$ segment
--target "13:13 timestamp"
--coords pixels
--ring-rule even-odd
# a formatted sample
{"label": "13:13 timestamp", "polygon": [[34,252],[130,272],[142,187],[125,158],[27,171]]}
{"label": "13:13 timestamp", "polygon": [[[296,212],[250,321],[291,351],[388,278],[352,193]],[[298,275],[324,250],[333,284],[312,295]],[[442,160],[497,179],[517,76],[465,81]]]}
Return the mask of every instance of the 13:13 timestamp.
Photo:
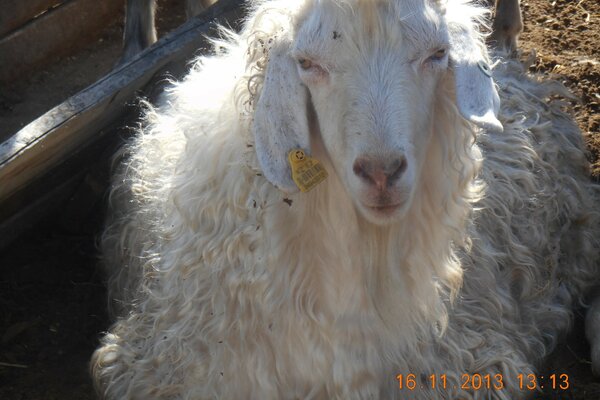
{"label": "13:13 timestamp", "polygon": [[565,373],[559,374],[551,374],[546,377],[542,376],[538,376],[530,373],[531,374],[518,374],[519,389],[537,390],[538,389],[549,388],[553,390],[566,390],[570,388],[569,376]]}

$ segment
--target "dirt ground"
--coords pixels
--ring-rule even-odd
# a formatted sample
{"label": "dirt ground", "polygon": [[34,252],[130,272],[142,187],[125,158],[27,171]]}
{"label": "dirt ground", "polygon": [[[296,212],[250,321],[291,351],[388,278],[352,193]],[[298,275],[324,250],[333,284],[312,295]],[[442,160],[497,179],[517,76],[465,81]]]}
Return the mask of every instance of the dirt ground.
{"label": "dirt ground", "polygon": [[[95,398],[88,375],[87,363],[101,333],[109,324],[105,311],[105,290],[97,266],[96,238],[101,228],[104,206],[100,200],[76,225],[63,223],[64,213],[56,212],[0,253],[0,399],[13,400],[45,399],[83,400]],[[529,0],[522,3],[525,27],[520,43],[524,60],[534,49],[537,57],[529,70],[548,75],[563,82],[581,99],[570,103],[579,125],[586,136],[594,178],[600,181],[600,2],[596,0]],[[59,102],[91,83],[111,68],[119,54],[122,23],[118,20],[103,33],[101,40],[71,57],[56,62],[45,70],[0,89],[0,140]],[[534,396],[540,399],[600,400],[600,380],[591,375],[587,347],[583,333],[581,317],[578,313],[573,332],[551,357],[541,374],[568,373],[571,389],[564,391],[547,390]],[[182,21],[183,0],[163,0],[159,31],[165,32]]]}
{"label": "dirt ground", "polygon": [[520,45],[524,57],[532,51],[536,51],[537,59],[530,69],[533,72],[542,73],[562,82],[580,98],[580,103],[573,103],[572,110],[579,125],[586,138],[592,164],[592,173],[596,180],[600,180],[600,2],[596,0],[531,0],[521,2],[525,26]]}

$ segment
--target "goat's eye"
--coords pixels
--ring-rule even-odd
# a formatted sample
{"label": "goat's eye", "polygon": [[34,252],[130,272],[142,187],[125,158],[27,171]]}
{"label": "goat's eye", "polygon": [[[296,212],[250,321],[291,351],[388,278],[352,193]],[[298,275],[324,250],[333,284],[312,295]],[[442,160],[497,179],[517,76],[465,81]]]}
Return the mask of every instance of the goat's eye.
{"label": "goat's eye", "polygon": [[319,84],[327,82],[327,79],[330,73],[323,66],[318,63],[306,58],[301,57],[297,57],[296,60],[298,64],[299,70],[299,75],[303,82],[308,85]]}
{"label": "goat's eye", "polygon": [[439,49],[429,57],[428,61],[435,61],[433,62],[441,61],[444,59],[447,54],[447,50],[444,48],[440,48],[442,49]]}
{"label": "goat's eye", "polygon": [[300,66],[303,70],[306,70],[312,67],[312,61],[308,59],[299,59],[298,62]]}

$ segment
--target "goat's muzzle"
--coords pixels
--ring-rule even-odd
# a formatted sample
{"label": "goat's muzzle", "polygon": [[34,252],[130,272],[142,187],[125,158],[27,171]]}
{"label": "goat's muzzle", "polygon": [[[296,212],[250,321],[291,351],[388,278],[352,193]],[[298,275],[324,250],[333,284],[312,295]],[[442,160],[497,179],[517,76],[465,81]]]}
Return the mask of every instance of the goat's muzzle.
{"label": "goat's muzzle", "polygon": [[355,159],[352,169],[355,176],[358,177],[363,188],[360,198],[360,203],[366,212],[376,219],[393,217],[406,203],[408,197],[406,191],[401,188],[401,184],[402,178],[408,167],[408,163],[406,157],[401,154],[395,154],[392,156],[382,157],[364,156],[360,156]]}

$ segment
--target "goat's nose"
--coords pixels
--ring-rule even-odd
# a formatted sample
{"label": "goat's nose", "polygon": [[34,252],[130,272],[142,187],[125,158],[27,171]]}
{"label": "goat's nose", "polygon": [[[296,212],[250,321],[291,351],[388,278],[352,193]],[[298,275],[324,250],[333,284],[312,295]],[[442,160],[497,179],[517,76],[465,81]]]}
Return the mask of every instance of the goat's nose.
{"label": "goat's nose", "polygon": [[379,161],[366,157],[360,157],[356,159],[353,165],[353,172],[364,181],[372,185],[376,186],[378,190],[382,190],[391,185],[401,177],[407,167],[407,162],[405,156],[398,156],[386,162]]}

